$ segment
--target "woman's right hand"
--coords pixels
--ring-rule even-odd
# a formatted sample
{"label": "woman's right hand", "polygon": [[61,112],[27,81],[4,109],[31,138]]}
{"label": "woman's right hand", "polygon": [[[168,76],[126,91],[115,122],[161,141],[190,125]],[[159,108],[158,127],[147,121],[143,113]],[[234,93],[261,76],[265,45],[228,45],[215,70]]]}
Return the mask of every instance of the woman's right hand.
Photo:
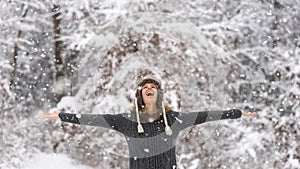
{"label": "woman's right hand", "polygon": [[59,112],[57,111],[52,112],[54,113],[44,113],[43,116],[44,118],[51,119],[59,119],[59,114],[58,116]]}

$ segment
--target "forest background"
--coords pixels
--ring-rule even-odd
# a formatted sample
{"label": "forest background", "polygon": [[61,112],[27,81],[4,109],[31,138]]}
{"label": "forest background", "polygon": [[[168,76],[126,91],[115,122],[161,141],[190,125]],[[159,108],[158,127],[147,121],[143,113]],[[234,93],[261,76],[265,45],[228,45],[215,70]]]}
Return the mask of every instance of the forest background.
{"label": "forest background", "polygon": [[0,168],[24,168],[24,159],[31,159],[37,154],[63,154],[72,159],[75,164],[88,166],[92,168],[128,168],[128,154],[125,140],[119,133],[109,130],[68,124],[43,119],[42,114],[51,110],[60,110],[75,113],[121,113],[132,106],[138,73],[145,68],[150,69],[162,79],[167,102],[176,110],[185,112],[203,110],[239,108],[245,111],[258,111],[256,118],[246,118],[209,123],[190,128],[181,134],[177,146],[177,158],[178,168],[233,168],[237,169],[268,168],[292,169],[300,166],[300,101],[300,2],[292,0],[200,0],[184,1],[176,0],[168,1],[146,0],[142,1],[108,0],[67,0],[63,1],[49,0],[40,1],[36,0],[0,0],[0,146]]}

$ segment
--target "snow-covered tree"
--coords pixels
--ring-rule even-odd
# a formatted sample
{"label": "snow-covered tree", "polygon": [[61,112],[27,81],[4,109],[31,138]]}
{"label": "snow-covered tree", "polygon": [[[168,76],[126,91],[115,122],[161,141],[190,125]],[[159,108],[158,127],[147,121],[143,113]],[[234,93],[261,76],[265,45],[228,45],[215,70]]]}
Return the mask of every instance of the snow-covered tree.
{"label": "snow-covered tree", "polygon": [[257,118],[234,121],[225,121],[193,127],[182,133],[178,143],[178,168],[297,168],[299,164],[299,123],[300,71],[299,67],[300,57],[299,45],[300,5],[297,1],[260,0],[252,1],[230,0],[156,1],[152,0],[138,1],[85,0],[65,1],[45,0],[47,1],[25,0],[23,1],[1,1],[0,40],[0,113],[1,120],[0,143],[5,146],[1,149],[0,168],[22,168],[22,160],[24,156],[32,156],[36,152],[48,152],[65,153],[80,162],[94,167],[111,168],[124,168],[128,167],[127,150],[124,138],[116,132],[43,120],[40,116],[41,112],[53,108],[76,113],[120,113],[132,107],[136,77],[140,69],[147,68],[161,76],[166,93],[166,100],[175,110],[190,111],[209,109],[224,109],[236,107],[247,111],[258,110]]}

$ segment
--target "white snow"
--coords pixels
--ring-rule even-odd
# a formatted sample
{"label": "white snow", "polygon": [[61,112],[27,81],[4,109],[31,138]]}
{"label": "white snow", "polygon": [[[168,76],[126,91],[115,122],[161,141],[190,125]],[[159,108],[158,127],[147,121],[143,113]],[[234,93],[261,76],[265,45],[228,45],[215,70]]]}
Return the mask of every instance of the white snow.
{"label": "white snow", "polygon": [[74,162],[74,160],[73,160],[66,155],[64,154],[53,154],[40,153],[36,154],[31,158],[24,161],[24,169],[93,169],[90,167],[81,165]]}
{"label": "white snow", "polygon": [[[191,112],[218,107],[237,107],[242,109],[248,106],[258,108],[257,118],[242,118],[242,120],[227,121],[220,126],[216,123],[194,127],[186,134],[182,132],[184,142],[177,146],[178,168],[220,168],[220,166],[245,169],[252,168],[282,168],[286,169],[299,168],[299,125],[300,108],[299,98],[300,94],[299,37],[299,1],[288,0],[275,3],[271,1],[214,1],[206,0],[182,1],[176,0],[172,1],[142,0],[138,1],[122,0],[67,0],[63,1],[51,0],[38,1],[34,0],[25,1],[0,1],[0,23],[1,27],[0,40],[0,136],[0,169],[16,169],[21,165],[26,169],[89,169],[70,158],[79,154],[78,159],[82,160],[98,161],[100,166],[118,167],[123,168],[129,163],[126,158],[114,159],[109,153],[127,158],[127,146],[123,136],[107,130],[86,128],[82,126],[71,127],[58,121],[45,120],[36,116],[40,112],[62,110],[73,113],[79,113],[77,117],[84,113],[121,113],[131,108],[133,104],[136,75],[138,70],[143,68],[152,69],[163,78],[162,83],[165,88],[165,101],[175,110]],[[56,11],[60,13],[61,36],[57,39],[53,35],[53,16],[51,5],[57,5]],[[63,42],[64,49],[60,52],[64,65],[60,65],[55,62],[55,39]],[[60,79],[56,79],[56,69],[64,69],[64,76]],[[43,152],[59,152],[71,155],[60,154],[33,153],[37,149]],[[138,50],[129,52],[128,44],[136,47],[138,43]],[[108,152],[95,151],[94,147],[100,146]],[[154,33],[158,35],[157,44],[152,42]],[[138,41],[133,44],[128,43],[127,39]],[[59,100],[54,101],[53,94],[57,94]],[[22,159],[26,155],[31,155],[33,158]],[[183,120],[176,118],[177,123],[183,123]],[[105,156],[105,160],[99,160],[99,156]],[[152,149],[146,148],[145,152],[150,153]],[[13,53],[18,47],[17,56]],[[17,59],[16,66],[12,58]],[[9,86],[13,80],[14,87]],[[16,74],[12,77],[13,69]],[[68,74],[71,68],[72,75]]]}

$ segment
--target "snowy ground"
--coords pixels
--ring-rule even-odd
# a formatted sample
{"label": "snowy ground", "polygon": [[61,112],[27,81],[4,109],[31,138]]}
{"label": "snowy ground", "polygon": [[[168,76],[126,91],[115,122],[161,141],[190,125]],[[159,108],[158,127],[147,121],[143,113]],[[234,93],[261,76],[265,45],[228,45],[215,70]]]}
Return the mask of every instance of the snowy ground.
{"label": "snowy ground", "polygon": [[77,164],[64,154],[50,154],[38,153],[40,154],[36,154],[33,158],[28,159],[24,161],[25,168],[23,169],[55,169],[91,169],[90,167],[79,165]]}

